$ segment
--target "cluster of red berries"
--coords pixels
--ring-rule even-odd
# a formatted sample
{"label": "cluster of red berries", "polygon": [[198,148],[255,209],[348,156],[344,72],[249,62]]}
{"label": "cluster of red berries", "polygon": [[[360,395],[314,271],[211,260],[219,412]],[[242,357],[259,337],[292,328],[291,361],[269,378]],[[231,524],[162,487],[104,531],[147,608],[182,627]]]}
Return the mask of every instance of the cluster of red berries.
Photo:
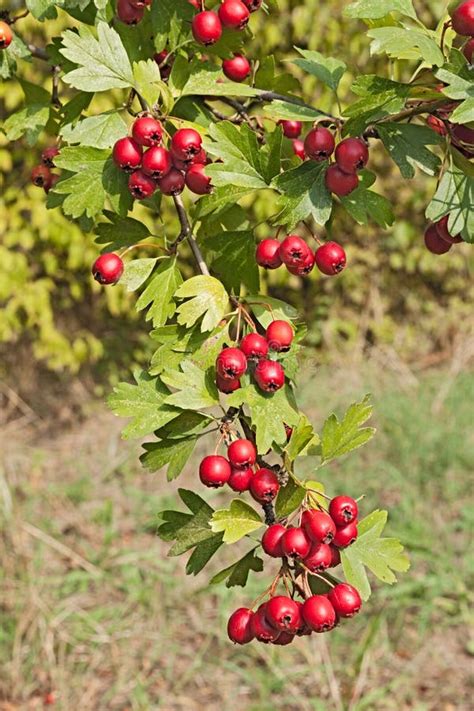
{"label": "cluster of red berries", "polygon": [[334,135],[328,128],[320,125],[310,129],[303,143],[298,137],[302,129],[302,123],[298,121],[281,121],[284,135],[293,140],[293,150],[303,161],[307,158],[318,162],[328,160],[335,153],[335,162],[328,166],[325,176],[326,185],[329,191],[340,197],[347,196],[357,188],[359,183],[358,172],[366,166],[369,158],[369,152],[367,144],[362,138],[353,137],[345,138],[336,146]]}
{"label": "cluster of red berries", "polygon": [[293,327],[285,320],[274,320],[269,325],[264,336],[254,332],[243,337],[238,347],[225,347],[220,353],[216,362],[216,383],[219,390],[224,393],[229,394],[240,388],[240,379],[249,369],[253,376],[255,381],[259,388],[265,392],[272,393],[282,388],[285,382],[285,374],[283,366],[278,362],[268,358],[269,351],[280,352],[286,352],[290,349],[294,336]]}
{"label": "cluster of red berries", "polygon": [[452,27],[456,33],[464,37],[474,37],[474,0],[463,0],[455,8],[450,11]]}
{"label": "cluster of red berries", "polygon": [[256,250],[256,260],[258,265],[266,269],[278,269],[283,263],[291,274],[301,276],[308,275],[313,269],[315,265],[323,273],[330,276],[335,275],[342,271],[346,265],[346,255],[342,246],[333,241],[323,243],[313,252],[304,240],[297,235],[287,235],[281,243],[275,238],[266,238],[259,243]]}
{"label": "cluster of red berries", "polygon": [[13,39],[13,34],[9,24],[4,21],[0,21],[0,50],[7,49],[11,43]]}
{"label": "cluster of red berries", "polygon": [[438,221],[428,226],[425,232],[424,237],[425,245],[430,252],[437,255],[440,255],[448,252],[454,244],[464,241],[460,235],[454,236],[451,235],[448,229],[448,225],[449,215],[446,215]]}
{"label": "cluster of red berries", "polygon": [[138,200],[150,198],[158,188],[165,195],[178,195],[187,187],[194,193],[200,195],[209,193],[212,188],[210,178],[204,174],[204,170],[209,160],[202,146],[201,136],[195,129],[189,128],[180,129],[172,136],[168,150],[163,145],[164,130],[159,120],[149,116],[141,116],[135,120],[132,126],[132,136],[119,139],[115,144],[113,150],[113,159],[118,167],[130,174],[128,185],[131,194]]}
{"label": "cluster of red berries", "polygon": [[43,188],[47,194],[59,179],[61,175],[53,173],[51,169],[54,167],[54,159],[61,152],[57,146],[50,146],[41,152],[41,163],[33,168],[31,172],[31,181],[35,186]]}

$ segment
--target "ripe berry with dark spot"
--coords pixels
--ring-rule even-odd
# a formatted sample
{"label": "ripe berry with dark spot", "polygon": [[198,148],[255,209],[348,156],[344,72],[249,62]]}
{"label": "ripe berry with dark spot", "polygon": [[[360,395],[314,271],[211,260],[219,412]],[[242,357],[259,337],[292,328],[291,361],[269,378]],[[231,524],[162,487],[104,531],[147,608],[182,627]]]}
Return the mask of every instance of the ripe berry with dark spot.
{"label": "ripe berry with dark spot", "polygon": [[265,615],[267,620],[272,626],[281,631],[295,634],[301,625],[301,616],[300,609],[297,603],[287,596],[280,595],[270,598],[266,604]]}
{"label": "ripe berry with dark spot", "polygon": [[323,161],[328,159],[334,151],[335,147],[335,141],[332,132],[328,129],[319,125],[318,127],[311,129],[307,135],[304,142],[304,147],[306,155],[313,160],[318,161]]}
{"label": "ripe berry with dark spot", "polygon": [[315,264],[315,259],[314,254],[310,251],[304,259],[304,260],[296,265],[285,265],[288,271],[289,272],[294,275],[303,277],[308,275],[313,269]]}
{"label": "ripe berry with dark spot", "polygon": [[311,542],[303,529],[299,527],[295,527],[293,528],[289,528],[282,537],[281,542],[281,547],[284,555],[293,558],[304,558],[308,555],[311,548]]}
{"label": "ripe berry with dark spot", "polygon": [[331,517],[326,512],[315,509],[311,509],[303,512],[301,519],[301,524],[307,535],[314,543],[329,543],[333,540],[336,533],[336,527],[334,522]]}
{"label": "ripe berry with dark spot", "polygon": [[465,0],[455,8],[451,15],[453,28],[459,35],[466,36],[474,36],[474,0]]}
{"label": "ripe berry with dark spot", "polygon": [[311,572],[320,572],[329,568],[332,563],[332,555],[331,548],[329,545],[322,543],[317,543],[312,546],[309,553],[304,559],[304,564]]}
{"label": "ripe berry with dark spot", "polygon": [[358,534],[357,524],[354,521],[341,528],[337,528],[333,541],[333,544],[339,548],[344,548],[349,546],[355,542],[357,538]]}
{"label": "ripe berry with dark spot", "polygon": [[142,148],[136,141],[128,137],[124,137],[115,143],[113,149],[113,159],[117,166],[125,171],[130,172],[136,169],[140,166],[142,159]]}
{"label": "ripe berry with dark spot", "polygon": [[229,394],[238,390],[241,386],[240,380],[237,378],[231,379],[227,378],[223,378],[218,373],[216,376],[216,384],[219,391],[225,394]]}
{"label": "ripe berry with dark spot", "polygon": [[50,170],[47,166],[41,164],[34,167],[31,172],[31,180],[34,185],[45,189],[49,189],[52,183],[52,174]]}
{"label": "ripe berry with dark spot", "polygon": [[185,179],[183,175],[180,171],[173,167],[158,182],[158,186],[163,194],[168,196],[179,195],[184,190],[185,184]]}
{"label": "ripe berry with dark spot", "polygon": [[122,275],[124,270],[124,264],[121,258],[116,253],[107,253],[99,256],[94,263],[92,267],[92,273],[95,280],[102,285],[107,285],[116,284]]}
{"label": "ripe berry with dark spot", "polygon": [[222,26],[221,21],[216,13],[211,11],[203,11],[194,16],[192,23],[192,33],[195,41],[206,46],[210,46],[216,43],[222,36]]}
{"label": "ripe berry with dark spot", "polygon": [[267,356],[269,348],[266,338],[257,333],[250,333],[243,337],[239,345],[240,349],[248,359],[257,359],[264,358]]}
{"label": "ripe berry with dark spot", "polygon": [[254,637],[252,630],[251,621],[254,614],[251,609],[243,608],[239,608],[233,612],[228,621],[227,630],[230,640],[235,643],[241,645],[249,643]]}
{"label": "ripe berry with dark spot", "polygon": [[252,469],[249,468],[245,469],[232,468],[231,476],[228,481],[230,488],[239,493],[241,493],[248,490],[250,485],[251,480],[254,474]]}
{"label": "ripe berry with dark spot", "polygon": [[283,556],[283,552],[281,543],[281,539],[287,530],[284,525],[276,523],[269,526],[266,530],[262,537],[262,547],[266,554],[272,557],[278,558]]}
{"label": "ripe berry with dark spot", "polygon": [[331,276],[340,273],[346,265],[346,255],[342,246],[335,242],[331,241],[320,246],[315,253],[315,259],[316,265],[321,272]]}
{"label": "ripe berry with dark spot", "polygon": [[125,24],[130,25],[135,25],[139,23],[143,19],[144,13],[144,7],[136,8],[132,6],[128,0],[118,0],[117,5],[117,15],[119,20]]}
{"label": "ripe berry with dark spot", "polygon": [[184,128],[178,130],[173,136],[171,140],[171,149],[173,154],[180,160],[185,161],[189,161],[201,151],[202,145],[202,140],[200,134],[195,130],[191,128]]}
{"label": "ripe berry with dark spot", "polygon": [[257,456],[257,452],[253,443],[247,439],[237,439],[230,444],[227,451],[227,455],[232,467],[239,468],[247,468],[255,464]]}
{"label": "ripe berry with dark spot", "polygon": [[50,168],[54,166],[54,158],[61,152],[57,146],[50,146],[42,151],[41,155],[42,163]]}
{"label": "ripe berry with dark spot", "polygon": [[285,380],[285,375],[283,367],[281,364],[275,361],[261,359],[259,362],[254,373],[254,377],[257,384],[263,391],[271,393],[280,389],[284,386]]}
{"label": "ripe berry with dark spot", "polygon": [[229,379],[240,378],[245,372],[247,368],[247,359],[241,350],[237,348],[224,348],[219,355],[216,362],[216,368],[219,375],[224,378]]}
{"label": "ripe berry with dark spot", "polygon": [[218,488],[227,483],[231,475],[231,467],[228,461],[225,457],[218,455],[208,455],[202,461],[199,470],[200,481],[206,486],[213,488]]}
{"label": "ripe berry with dark spot", "polygon": [[359,179],[357,174],[350,174],[343,171],[336,163],[328,167],[326,172],[325,179],[326,186],[330,192],[334,193],[339,197],[343,197],[348,195],[354,191],[358,187]]}
{"label": "ripe berry with dark spot", "polygon": [[463,240],[460,235],[452,236],[449,231],[448,228],[449,215],[446,215],[434,224],[439,235],[442,239],[451,244],[457,243],[461,243]]}
{"label": "ripe berry with dark spot", "polygon": [[141,170],[137,170],[131,174],[128,183],[128,188],[135,199],[142,200],[152,196],[156,189],[156,182]]}
{"label": "ripe berry with dark spot", "polygon": [[328,594],[328,599],[334,607],[336,613],[339,617],[348,618],[353,616],[359,612],[362,602],[360,595],[356,588],[349,584],[345,583],[342,583],[335,586]]}
{"label": "ripe berry with dark spot", "polygon": [[302,131],[302,122],[294,120],[281,120],[277,123],[282,126],[284,136],[290,139],[297,139],[300,135]]}
{"label": "ripe berry with dark spot", "polygon": [[297,235],[288,235],[282,242],[279,249],[279,254],[283,263],[288,266],[299,266],[304,263],[305,260],[311,252],[310,248],[302,238]]}
{"label": "ripe berry with dark spot", "polygon": [[304,602],[302,614],[304,620],[311,630],[319,633],[331,630],[334,626],[336,622],[336,614],[333,606],[327,597],[323,595],[313,595]]}
{"label": "ripe berry with dark spot", "polygon": [[333,498],[329,504],[329,514],[337,527],[343,527],[357,519],[358,513],[358,506],[356,501],[350,497],[341,495]]}
{"label": "ripe berry with dark spot", "polygon": [[268,503],[274,500],[278,493],[280,486],[276,475],[271,469],[261,468],[255,473],[250,483],[249,489],[252,496],[255,500],[261,503]]}
{"label": "ripe berry with dark spot", "polygon": [[433,224],[426,229],[424,236],[424,240],[426,248],[432,253],[438,255],[446,253],[451,249],[452,245],[448,242],[445,239],[441,238],[435,225]]}
{"label": "ripe berry with dark spot", "polygon": [[153,146],[157,146],[161,144],[163,136],[163,129],[161,123],[152,117],[139,117],[134,122],[132,126],[132,135],[135,141],[140,145],[149,147]]}
{"label": "ripe berry with dark spot", "polygon": [[282,262],[279,251],[280,249],[280,244],[278,240],[273,238],[266,238],[259,243],[256,249],[256,260],[258,265],[267,269],[275,269],[281,266]]}
{"label": "ripe berry with dark spot", "polygon": [[269,345],[270,349],[279,352],[284,352],[290,349],[294,336],[294,332],[292,326],[287,321],[279,320],[274,320],[269,325],[266,331],[266,339]]}
{"label": "ripe berry with dark spot", "polygon": [[224,27],[241,30],[245,28],[248,22],[250,13],[248,9],[241,0],[224,0],[218,10],[218,15],[221,22]]}
{"label": "ripe berry with dark spot", "polygon": [[148,149],[144,154],[142,160],[142,169],[144,173],[155,180],[159,180],[163,177],[170,171],[172,166],[171,157],[168,150],[160,146],[156,146]]}
{"label": "ripe berry with dark spot", "polygon": [[296,139],[292,141],[292,146],[294,154],[304,161],[306,159],[306,155],[303,141],[299,139]]}
{"label": "ripe berry with dark spot", "polygon": [[364,168],[369,160],[369,153],[367,145],[361,138],[346,138],[340,142],[336,148],[335,155],[336,162],[339,168],[346,173],[352,174]]}
{"label": "ripe berry with dark spot", "polygon": [[9,25],[5,21],[0,21],[0,50],[7,49],[11,43],[13,38],[13,34]]}
{"label": "ripe berry with dark spot", "polygon": [[235,82],[243,82],[251,73],[251,66],[247,58],[236,53],[233,58],[224,60],[222,64],[223,72],[227,78]]}
{"label": "ripe berry with dark spot", "polygon": [[197,163],[189,166],[185,175],[185,182],[187,187],[194,193],[198,195],[202,195],[209,194],[212,190],[211,178],[204,173],[206,165]]}
{"label": "ripe berry with dark spot", "polygon": [[266,643],[273,642],[278,638],[280,631],[270,624],[266,617],[266,603],[264,602],[259,607],[252,617],[251,620],[251,628],[253,636],[259,641]]}

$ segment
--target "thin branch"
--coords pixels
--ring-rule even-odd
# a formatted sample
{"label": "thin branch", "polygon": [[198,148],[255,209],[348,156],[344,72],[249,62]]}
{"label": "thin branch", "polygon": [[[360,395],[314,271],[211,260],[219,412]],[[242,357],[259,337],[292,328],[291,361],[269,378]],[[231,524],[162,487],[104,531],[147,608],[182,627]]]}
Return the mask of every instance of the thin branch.
{"label": "thin branch", "polygon": [[32,44],[28,44],[28,48],[32,56],[39,59],[43,61],[49,61],[49,58],[47,52],[42,48],[37,47],[37,46]]}
{"label": "thin branch", "polygon": [[29,15],[29,11],[27,8],[24,12],[14,17],[9,20],[9,24],[12,25],[16,23],[17,21],[26,17]]}
{"label": "thin branch", "polygon": [[181,242],[187,239],[196,261],[201,274],[208,276],[211,275],[200,249],[194,236],[181,196],[175,195],[173,198],[179,220],[181,227],[181,231],[177,238],[170,248],[170,253],[176,253],[178,247]]}

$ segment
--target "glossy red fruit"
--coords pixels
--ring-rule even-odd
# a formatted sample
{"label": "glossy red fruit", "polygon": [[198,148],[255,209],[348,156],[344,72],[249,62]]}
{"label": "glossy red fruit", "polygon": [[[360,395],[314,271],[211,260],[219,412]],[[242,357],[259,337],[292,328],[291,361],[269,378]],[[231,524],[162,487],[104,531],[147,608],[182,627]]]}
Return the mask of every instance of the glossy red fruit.
{"label": "glossy red fruit", "polygon": [[228,481],[230,488],[239,493],[249,490],[250,482],[254,475],[253,470],[249,468],[243,469],[232,468],[231,476]]}
{"label": "glossy red fruit", "polygon": [[305,154],[314,161],[323,161],[328,159],[334,151],[335,147],[335,140],[331,131],[325,127],[319,126],[318,127],[311,129],[305,138],[304,145]]}
{"label": "glossy red fruit", "polygon": [[48,193],[55,185],[59,180],[60,179],[60,175],[56,174],[51,174],[51,179],[49,183],[43,186],[45,192]]}
{"label": "glossy red fruit", "polygon": [[351,174],[343,172],[337,164],[334,164],[329,166],[326,172],[325,179],[326,186],[329,191],[340,197],[343,197],[348,195],[358,187],[359,179],[357,174]]}
{"label": "glossy red fruit", "polygon": [[243,608],[239,608],[233,612],[228,621],[227,632],[230,640],[235,643],[241,645],[249,643],[254,637],[251,624],[251,621],[254,614],[251,609]]}
{"label": "glossy red fruit", "polygon": [[194,16],[192,23],[192,33],[194,38],[198,43],[206,46],[210,46],[216,43],[222,36],[222,26],[221,21],[216,13],[211,11],[203,11]]}
{"label": "glossy red fruit", "polygon": [[250,483],[249,489],[252,496],[255,500],[261,503],[268,503],[274,500],[278,493],[280,486],[276,475],[271,469],[261,468],[255,473]]}
{"label": "glossy red fruit", "polygon": [[275,361],[261,359],[258,363],[254,373],[254,377],[257,384],[264,392],[274,392],[282,388],[285,382],[285,375],[283,367],[281,364]]}
{"label": "glossy red fruit", "polygon": [[290,266],[301,266],[311,252],[310,248],[302,238],[297,235],[288,235],[282,242],[279,249],[280,258],[285,265]]}
{"label": "glossy red fruit", "polygon": [[323,595],[313,595],[304,602],[302,614],[304,620],[310,629],[319,633],[328,631],[332,629],[336,622],[336,614],[334,608],[328,598]]}
{"label": "glossy red fruit", "polygon": [[315,264],[315,259],[314,254],[310,251],[304,259],[304,260],[296,265],[285,265],[287,269],[290,273],[294,275],[303,277],[308,275],[313,269]]}
{"label": "glossy red fruit", "polygon": [[160,146],[149,148],[144,154],[142,160],[142,169],[144,173],[155,180],[159,180],[169,172],[172,166],[171,157],[168,150]]}
{"label": "glossy red fruit", "polygon": [[471,38],[471,39],[467,41],[463,48],[463,53],[470,65],[471,64],[473,63],[474,49],[474,38]]}
{"label": "glossy red fruit", "polygon": [[296,634],[300,637],[303,636],[311,635],[312,631],[305,621],[303,617],[303,602],[297,600],[296,602],[298,606],[300,611],[301,623],[299,628]]}
{"label": "glossy red fruit", "polygon": [[429,226],[426,230],[424,234],[424,240],[426,248],[433,254],[440,255],[448,252],[451,248],[452,244],[448,243],[445,239],[441,238],[435,225],[434,224]]}
{"label": "glossy red fruit", "polygon": [[357,538],[358,534],[357,524],[353,521],[345,526],[337,529],[333,540],[333,544],[339,548],[345,548],[354,543]]}
{"label": "glossy red fruit", "polygon": [[362,605],[362,601],[359,593],[356,588],[349,584],[345,583],[341,583],[336,585],[327,595],[328,599],[334,607],[336,613],[339,617],[348,618],[353,616],[358,613]]}
{"label": "glossy red fruit", "polygon": [[296,139],[292,141],[292,146],[294,154],[304,161],[306,159],[306,155],[303,141],[299,139]]}
{"label": "glossy red fruit", "polygon": [[241,30],[245,28],[248,22],[250,13],[248,9],[241,0],[224,0],[218,10],[218,15],[221,22],[224,27]]}
{"label": "glossy red fruit", "polygon": [[231,80],[237,82],[243,82],[251,73],[251,66],[247,58],[237,53],[233,58],[224,60],[222,64],[223,71],[226,77]]}
{"label": "glossy red fruit", "polygon": [[288,632],[280,632],[278,638],[271,644],[285,646],[292,643],[295,639],[295,635]]}
{"label": "glossy red fruit", "polygon": [[330,515],[323,511],[315,509],[310,509],[303,512],[301,519],[301,525],[312,542],[317,543],[331,543],[336,533],[336,526]]}
{"label": "glossy red fruit", "polygon": [[261,7],[263,0],[241,0],[251,13],[256,11]]}
{"label": "glossy red fruit", "polygon": [[333,558],[331,548],[329,545],[322,543],[313,544],[308,554],[304,559],[303,563],[311,572],[320,572],[326,570],[331,566]]}
{"label": "glossy red fruit", "polygon": [[286,528],[284,525],[276,523],[269,526],[266,530],[262,537],[262,547],[266,554],[272,557],[278,558],[283,556],[281,541],[282,536],[286,533]]}
{"label": "glossy red fruit", "polygon": [[188,0],[189,3],[198,10],[202,9],[201,8],[200,1],[198,0]]}
{"label": "glossy red fruit", "polygon": [[257,359],[264,358],[267,356],[269,348],[266,338],[257,333],[250,333],[243,337],[239,345],[240,349],[248,359]]}
{"label": "glossy red fruit", "polygon": [[52,183],[52,174],[50,170],[47,166],[41,164],[34,167],[31,172],[31,181],[35,186],[44,188],[45,190],[50,188]]}
{"label": "glossy red fruit", "polygon": [[274,642],[280,634],[280,631],[271,625],[266,618],[266,603],[262,603],[252,617],[250,623],[252,634],[257,640],[265,643]]}
{"label": "glossy red fruit", "polygon": [[185,184],[185,180],[184,176],[180,171],[173,167],[158,182],[158,187],[164,195],[171,196],[179,195],[184,190]]}
{"label": "glossy red fruit", "polygon": [[216,376],[216,384],[219,391],[225,394],[229,394],[238,390],[241,386],[240,380],[237,378],[232,379],[226,378],[222,378],[218,373]]}
{"label": "glossy red fruit", "polygon": [[171,142],[171,149],[173,154],[180,160],[185,161],[189,161],[201,151],[202,147],[202,140],[200,134],[195,130],[191,128],[184,128],[178,130],[173,136]]}
{"label": "glossy red fruit", "polygon": [[426,120],[427,125],[440,136],[446,136],[448,132],[444,121],[433,115],[429,115]]}
{"label": "glossy red fruit", "polygon": [[474,0],[464,0],[451,14],[453,28],[459,35],[468,36],[474,36]]}
{"label": "glossy red fruit", "polygon": [[148,7],[152,4],[152,0],[128,0],[128,1],[132,7],[139,8],[144,8]]}
{"label": "glossy red fruit", "polygon": [[152,196],[156,189],[156,183],[141,170],[137,170],[131,174],[128,183],[129,190],[135,199],[142,200]]}
{"label": "glossy red fruit", "polygon": [[315,259],[316,265],[321,272],[331,276],[339,273],[346,267],[346,255],[344,249],[337,242],[327,242],[318,248],[315,253]]}
{"label": "glossy red fruit", "polygon": [[61,152],[57,146],[51,146],[44,149],[41,154],[42,163],[50,168],[54,166],[54,158]]}
{"label": "glossy red fruit", "polygon": [[287,120],[281,120],[277,123],[282,126],[284,136],[290,139],[297,139],[300,135],[302,131],[303,124],[299,121]]}
{"label": "glossy red fruit", "polygon": [[311,542],[302,527],[287,528],[287,530],[282,537],[281,542],[282,551],[285,556],[293,558],[304,558],[308,555],[311,548]]}
{"label": "glossy red fruit", "polygon": [[220,353],[217,359],[216,364],[217,373],[223,378],[229,379],[240,378],[245,372],[247,368],[247,360],[243,352],[237,348],[224,348]]}
{"label": "glossy red fruit", "polygon": [[331,562],[329,567],[337,567],[341,562],[341,558],[340,554],[339,549],[332,544],[330,545],[331,555]]}
{"label": "glossy red fruit", "polygon": [[161,145],[163,135],[163,129],[161,123],[152,117],[145,117],[147,116],[137,118],[132,125],[132,135],[134,140],[140,145],[148,147]]}
{"label": "glossy red fruit", "polygon": [[209,194],[212,190],[211,178],[204,173],[206,166],[207,165],[194,163],[187,169],[185,176],[185,182],[187,187],[195,194],[200,195]]}
{"label": "glossy red fruit", "polygon": [[107,253],[99,256],[94,263],[92,267],[92,273],[95,280],[102,285],[109,285],[117,283],[122,275],[124,270],[124,264],[121,258],[116,253]]}
{"label": "glossy red fruit", "polygon": [[339,168],[346,173],[355,173],[365,167],[369,158],[369,153],[367,145],[363,139],[350,137],[341,141],[336,148],[335,155],[336,162]]}
{"label": "glossy red fruit", "polygon": [[446,215],[438,221],[434,223],[439,236],[444,240],[450,244],[459,243],[463,241],[461,236],[459,235],[453,237],[450,233],[448,229],[449,215]]}
{"label": "glossy red fruit", "polygon": [[247,468],[255,464],[257,456],[257,452],[253,443],[247,439],[237,439],[230,444],[227,451],[227,455],[232,467],[239,468]]}
{"label": "glossy red fruit", "polygon": [[302,622],[300,609],[297,603],[289,597],[281,595],[270,598],[266,604],[265,615],[267,620],[272,626],[281,631],[295,634],[300,627]]}
{"label": "glossy red fruit", "polygon": [[256,260],[258,265],[267,269],[276,269],[282,265],[282,261],[279,252],[280,248],[280,244],[278,240],[273,238],[266,238],[259,243],[256,249]]}
{"label": "glossy red fruit", "polygon": [[142,148],[136,141],[128,137],[124,137],[115,143],[113,149],[113,159],[117,166],[125,171],[130,172],[136,169],[141,165],[142,157]]}
{"label": "glossy red fruit", "polygon": [[290,348],[295,335],[292,327],[287,321],[281,320],[274,320],[269,325],[266,331],[266,339],[269,345],[270,349],[279,352],[287,352]]}
{"label": "glossy red fruit", "polygon": [[201,463],[199,469],[199,474],[201,482],[206,486],[213,488],[218,488],[227,483],[231,475],[231,467],[228,461],[225,457],[218,455],[209,455],[204,458]]}
{"label": "glossy red fruit", "polygon": [[358,515],[358,506],[356,501],[350,497],[341,495],[335,497],[330,501],[329,508],[329,514],[337,527],[343,527],[357,519]]}
{"label": "glossy red fruit", "polygon": [[169,57],[171,61],[173,57],[170,57],[169,52],[165,49],[160,52],[154,53],[153,58],[158,65],[160,67],[165,64],[168,60]]}
{"label": "glossy red fruit", "polygon": [[144,13],[144,8],[136,8],[131,5],[128,0],[118,0],[117,5],[117,15],[119,20],[125,24],[130,25],[135,25],[139,23],[143,19]]}
{"label": "glossy red fruit", "polygon": [[8,48],[11,43],[13,38],[13,34],[9,25],[5,21],[0,21],[0,50],[4,50],[4,49]]}

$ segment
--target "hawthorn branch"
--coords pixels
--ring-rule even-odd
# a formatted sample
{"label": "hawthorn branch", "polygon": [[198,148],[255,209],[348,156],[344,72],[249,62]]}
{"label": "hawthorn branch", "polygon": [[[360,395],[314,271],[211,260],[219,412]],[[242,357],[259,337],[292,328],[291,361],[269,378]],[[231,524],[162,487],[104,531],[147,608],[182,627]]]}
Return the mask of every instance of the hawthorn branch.
{"label": "hawthorn branch", "polygon": [[180,233],[175,241],[170,248],[170,253],[175,254],[180,243],[187,239],[196,261],[201,274],[209,276],[210,272],[195,238],[181,196],[175,195],[173,198],[176,210],[181,227]]}
{"label": "hawthorn branch", "polygon": [[47,52],[42,48],[37,47],[37,46],[32,44],[28,44],[28,48],[32,56],[41,60],[44,61],[48,62],[49,58]]}

